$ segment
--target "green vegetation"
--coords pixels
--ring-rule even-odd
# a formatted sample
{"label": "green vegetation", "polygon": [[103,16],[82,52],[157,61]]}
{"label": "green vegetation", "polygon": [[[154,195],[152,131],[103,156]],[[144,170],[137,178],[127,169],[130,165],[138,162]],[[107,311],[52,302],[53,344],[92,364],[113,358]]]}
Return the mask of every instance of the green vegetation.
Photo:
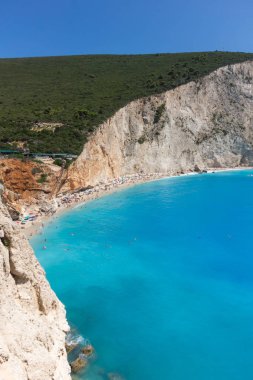
{"label": "green vegetation", "polygon": [[165,105],[164,103],[160,105],[156,110],[154,117],[154,124],[158,123],[162,115],[165,110]]}
{"label": "green vegetation", "polygon": [[54,160],[53,164],[58,166],[62,167],[63,163],[63,160],[60,158],[58,158]]}
{"label": "green vegetation", "polygon": [[65,168],[68,168],[71,164],[72,163],[76,160],[74,159],[67,159],[65,162]]}
{"label": "green vegetation", "polygon": [[44,173],[42,174],[41,174],[40,178],[36,181],[41,184],[42,184],[46,182],[47,181],[47,177],[48,175]]}
{"label": "green vegetation", "polygon": [[145,136],[144,135],[142,136],[138,139],[138,143],[141,144],[143,144],[146,140]]}
{"label": "green vegetation", "polygon": [[2,239],[1,237],[1,240],[4,246],[8,248],[11,247],[11,242],[8,236],[5,235]]}
{"label": "green vegetation", "polygon": [[[194,53],[116,56],[110,55],[52,57],[15,59],[0,59],[0,147],[10,147],[10,143],[14,143],[18,141],[25,141],[31,152],[61,152],[78,154],[81,150],[90,133],[102,122],[127,103],[137,98],[162,92],[192,80],[196,80],[221,66],[253,59],[253,54],[217,52],[208,52],[204,53]],[[39,131],[33,130],[36,123],[60,123],[64,124],[54,128],[46,128]]]}
{"label": "green vegetation", "polygon": [[53,163],[54,164],[61,167],[68,168],[70,165],[74,160],[75,159],[66,159],[56,158]]}
{"label": "green vegetation", "polygon": [[38,174],[42,172],[42,169],[38,167],[34,167],[33,169],[32,167],[31,173],[32,171],[32,175],[34,175]]}

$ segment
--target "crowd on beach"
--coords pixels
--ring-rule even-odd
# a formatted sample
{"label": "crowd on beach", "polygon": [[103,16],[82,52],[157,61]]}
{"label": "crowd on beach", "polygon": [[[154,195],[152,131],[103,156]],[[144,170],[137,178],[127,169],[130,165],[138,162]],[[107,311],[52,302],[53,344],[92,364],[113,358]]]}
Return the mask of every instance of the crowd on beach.
{"label": "crowd on beach", "polygon": [[207,172],[205,171],[201,171],[197,172],[191,172],[186,174],[182,173],[148,173],[150,174],[142,173],[122,176],[106,181],[108,182],[101,182],[94,186],[89,186],[85,188],[78,189],[72,192],[60,194],[55,198],[49,201],[46,208],[43,209],[32,206],[30,210],[26,210],[26,213],[21,216],[19,223],[21,223],[23,228],[33,225],[36,226],[42,220],[40,219],[49,217],[59,212],[85,202],[96,199],[106,194],[114,191],[118,188],[127,187],[136,184],[173,176],[197,174]]}
{"label": "crowd on beach", "polygon": [[93,187],[89,187],[85,189],[80,189],[72,193],[60,195],[57,198],[58,207],[67,206],[71,206],[70,207],[74,204],[97,198],[105,193],[113,191],[117,188],[126,185],[132,185],[137,183],[164,177],[165,174],[155,173],[153,174],[137,174],[122,176],[111,180],[105,183],[101,183]]}
{"label": "crowd on beach", "polygon": [[22,228],[31,230],[29,235],[38,232],[36,226],[41,223],[42,219],[47,218],[59,212],[79,204],[96,199],[101,196],[114,191],[118,188],[127,187],[139,183],[150,181],[164,177],[164,173],[156,173],[146,174],[138,173],[140,174],[126,175],[110,180],[104,183],[100,183],[92,187],[90,186],[86,188],[79,189],[73,192],[65,194],[60,194],[55,198],[49,201],[48,207],[42,209],[34,205],[27,209],[25,211],[17,222]]}

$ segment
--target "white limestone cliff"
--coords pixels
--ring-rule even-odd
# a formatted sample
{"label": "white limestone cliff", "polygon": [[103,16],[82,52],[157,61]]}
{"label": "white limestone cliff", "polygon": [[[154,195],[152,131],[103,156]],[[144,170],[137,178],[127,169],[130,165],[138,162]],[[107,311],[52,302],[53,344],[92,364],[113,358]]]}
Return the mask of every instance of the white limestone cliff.
{"label": "white limestone cliff", "polygon": [[65,347],[65,335],[69,328],[66,320],[64,307],[51,289],[45,277],[45,273],[38,262],[27,240],[18,227],[13,224],[7,211],[0,198],[0,380],[70,380],[70,372]]}
{"label": "white limestone cliff", "polygon": [[161,94],[133,101],[121,109],[112,117],[100,126],[85,145],[83,151],[74,164],[70,167],[64,184],[61,191],[67,191],[88,186],[93,186],[101,182],[124,175],[138,173],[152,173],[157,172],[167,174],[217,167],[235,167],[241,165],[253,165],[253,61],[224,67],[197,81],[186,84]]}

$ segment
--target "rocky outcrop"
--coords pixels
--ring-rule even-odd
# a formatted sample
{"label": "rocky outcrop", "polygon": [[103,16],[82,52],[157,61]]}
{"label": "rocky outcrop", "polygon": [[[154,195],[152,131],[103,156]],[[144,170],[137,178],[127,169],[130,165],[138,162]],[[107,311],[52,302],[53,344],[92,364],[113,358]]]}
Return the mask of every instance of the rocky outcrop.
{"label": "rocky outcrop", "polygon": [[68,330],[68,325],[65,316],[65,309],[51,289],[45,277],[45,273],[37,261],[29,244],[24,236],[11,220],[7,210],[0,200],[0,380],[70,380],[70,372],[65,347],[65,334]]}
{"label": "rocky outcrop", "polygon": [[53,160],[48,159],[46,162],[28,160],[24,160],[11,158],[0,159],[0,182],[4,182],[4,190],[3,195],[6,204],[11,215],[14,220],[18,219],[20,213],[25,213],[25,210],[32,205],[34,210],[37,213],[41,211],[41,213],[49,213],[54,206],[51,200],[56,192],[64,168],[60,168],[59,166],[53,164]]}
{"label": "rocky outcrop", "polygon": [[124,175],[138,173],[152,173],[157,172],[167,174],[219,167],[234,167],[242,165],[253,165],[253,61],[221,68],[207,76],[195,82],[191,82],[159,95],[134,101],[118,111],[115,115],[100,126],[85,146],[82,153],[68,171],[65,183],[62,187],[61,192],[94,185]]}

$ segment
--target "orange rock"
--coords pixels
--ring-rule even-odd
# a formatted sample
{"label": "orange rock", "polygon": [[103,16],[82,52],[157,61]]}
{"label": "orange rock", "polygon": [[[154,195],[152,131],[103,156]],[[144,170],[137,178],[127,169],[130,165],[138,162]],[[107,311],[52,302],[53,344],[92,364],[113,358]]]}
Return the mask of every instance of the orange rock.
{"label": "orange rock", "polygon": [[[4,185],[4,195],[7,202],[18,211],[19,211],[24,203],[32,204],[41,199],[49,199],[56,186],[60,173],[60,168],[46,163],[39,163],[29,160],[27,161],[11,158],[1,159],[0,164],[0,181],[2,181]],[[46,175],[46,180],[40,184],[40,179],[42,175]]]}

